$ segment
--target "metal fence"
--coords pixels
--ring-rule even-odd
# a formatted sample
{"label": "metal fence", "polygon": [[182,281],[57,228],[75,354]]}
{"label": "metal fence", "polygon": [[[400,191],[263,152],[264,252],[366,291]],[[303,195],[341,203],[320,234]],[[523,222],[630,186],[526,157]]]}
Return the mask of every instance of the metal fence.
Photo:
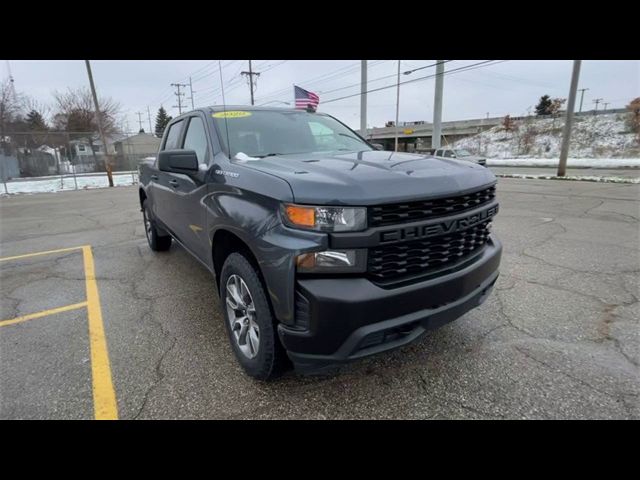
{"label": "metal fence", "polygon": [[139,162],[144,158],[155,157],[161,140],[146,133],[124,133],[113,136],[107,140],[106,149],[95,132],[76,132],[32,131],[30,132],[5,132],[0,138],[0,179],[3,185],[0,192],[5,194],[92,188],[108,185],[107,166],[111,167],[115,186],[137,183],[137,171]]}

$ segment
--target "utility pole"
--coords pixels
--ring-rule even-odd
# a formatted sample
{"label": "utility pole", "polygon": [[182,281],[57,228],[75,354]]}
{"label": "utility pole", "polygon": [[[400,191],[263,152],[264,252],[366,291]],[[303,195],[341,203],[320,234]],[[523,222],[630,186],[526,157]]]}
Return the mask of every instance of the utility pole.
{"label": "utility pole", "polygon": [[561,149],[557,174],[560,178],[566,175],[566,167],[569,149],[572,126],[575,104],[578,83],[581,64],[581,60],[574,60],[570,88],[566,113],[566,117],[563,134]]}
{"label": "utility pole", "polygon": [[579,89],[580,93],[581,91],[581,96],[580,103],[579,112],[582,112],[582,110],[584,94],[585,91],[589,90],[589,88],[582,88],[584,89]]}
{"label": "utility pole", "polygon": [[108,147],[105,135],[102,126],[102,121],[101,121],[99,105],[89,60],[85,60],[85,64],[87,69],[95,109],[96,121],[101,139],[104,147],[105,165],[108,179],[109,187],[114,187],[112,172],[112,168],[108,151]]}
{"label": "utility pole", "polygon": [[177,98],[178,105],[173,108],[178,108],[179,112],[179,114],[182,114],[182,99],[181,97],[185,94],[180,92],[180,88],[188,86],[188,84],[173,83],[170,85],[176,87],[177,90],[175,94]]}
{"label": "utility pole", "polygon": [[139,130],[142,131],[143,129],[142,125],[142,121],[141,116],[142,116],[142,112],[136,112],[139,118]]}
{"label": "utility pole", "polygon": [[397,100],[396,104],[395,137],[395,152],[398,152],[399,130],[399,111],[400,89],[400,74],[401,62],[402,61],[398,60],[397,84]]}
{"label": "utility pole", "polygon": [[441,148],[441,128],[442,110],[443,90],[444,62],[438,59],[436,67],[435,92],[434,101],[434,114],[432,140],[432,148]]}
{"label": "utility pole", "polygon": [[255,82],[257,85],[257,77],[259,77],[260,73],[258,72],[253,72],[252,67],[252,62],[253,61],[249,60],[249,71],[243,71],[242,70],[241,75],[245,75],[248,77],[248,81],[250,88],[251,101],[251,105],[254,105],[254,82],[253,77],[256,76],[256,80]]}
{"label": "utility pole", "polygon": [[154,132],[153,132],[151,119],[150,110],[149,106],[147,106],[148,119],[149,125],[149,134],[154,135]]}
{"label": "utility pole", "polygon": [[17,98],[15,89],[14,80],[11,70],[9,60],[6,60],[6,66],[8,74],[8,76],[10,84],[11,92],[15,101],[16,97]]}
{"label": "utility pole", "polygon": [[361,60],[361,89],[360,104],[360,132],[363,137],[365,137],[367,133],[366,127],[367,123],[367,60]]}
{"label": "utility pole", "polygon": [[190,76],[189,79],[190,97],[192,108],[193,111],[195,108],[194,103],[194,99],[192,85],[192,81]]}
{"label": "utility pole", "polygon": [[598,104],[604,99],[600,98],[598,98],[593,100],[593,103],[595,103],[595,107],[594,114],[595,115],[598,109]]}
{"label": "utility pole", "polygon": [[604,106],[603,111],[606,111],[607,110],[607,106],[611,103],[609,102],[603,102]]}

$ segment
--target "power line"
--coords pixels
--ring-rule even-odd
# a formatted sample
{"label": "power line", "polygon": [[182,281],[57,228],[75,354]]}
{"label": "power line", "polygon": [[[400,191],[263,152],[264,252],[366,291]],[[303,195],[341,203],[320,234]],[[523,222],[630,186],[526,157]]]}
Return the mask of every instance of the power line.
{"label": "power line", "polygon": [[[343,87],[341,87],[331,90],[321,91],[318,93],[326,94],[331,93],[342,90],[355,87],[360,85],[360,83],[354,84]],[[415,71],[436,66],[438,62],[415,69],[403,72],[404,76],[412,73]],[[367,84],[397,76],[397,74],[393,73],[395,74],[387,75],[373,79],[368,81]],[[444,64],[452,60],[445,60],[441,62]]]}
{"label": "power line", "polygon": [[[464,66],[454,69],[447,71],[442,75],[449,75],[456,72],[471,70],[478,68],[491,62],[496,62],[492,64],[495,64],[507,61],[505,60],[498,61],[492,60],[488,60],[473,64]],[[401,85],[411,83],[428,79],[433,78],[438,74],[434,74],[409,80],[403,82],[399,82]],[[344,99],[353,97],[361,95],[363,93],[358,93],[323,101],[323,104],[330,103]],[[396,87],[397,85],[396,83],[389,85],[369,90],[364,93],[370,93]]]}
{"label": "power line", "polygon": [[192,86],[192,80],[190,76],[189,79],[190,97],[192,108],[193,111],[195,109],[194,104],[194,98],[193,94],[194,92]]}
{"label": "power line", "polygon": [[[249,71],[242,71],[240,75],[246,75],[248,79],[248,83],[250,88],[251,105],[254,105],[254,86],[257,86],[257,79],[260,75],[260,72],[254,72],[252,69],[252,62],[253,61],[249,60]],[[254,83],[254,75],[256,79]]]}
{"label": "power line", "polygon": [[[360,66],[359,61],[358,63],[341,67],[337,69],[318,76],[303,80],[299,80],[297,84],[305,84],[305,86],[316,86],[319,84],[338,79],[351,74],[359,70]],[[290,86],[284,88],[272,91],[260,97],[260,101],[263,102],[269,99],[277,99],[282,98],[284,94],[289,95],[291,90]],[[373,61],[367,67],[371,68],[390,61],[389,60]]]}
{"label": "power line", "polygon": [[151,117],[150,110],[149,106],[147,106],[148,119],[149,125],[149,133],[153,135],[154,133],[152,127]]}
{"label": "power line", "polygon": [[585,91],[589,90],[589,88],[582,88],[584,89],[579,89],[580,93],[581,91],[581,96],[580,103],[579,112],[582,112],[582,110],[584,94]]}
{"label": "power line", "polygon": [[185,94],[180,92],[180,88],[188,86],[188,84],[176,83],[171,83],[171,86],[176,87],[176,90],[175,94],[177,98],[177,101],[178,105],[173,108],[178,108],[179,112],[179,114],[182,114],[182,97]]}
{"label": "power line", "polygon": [[600,98],[597,98],[592,101],[594,104],[595,102],[595,106],[594,115],[596,111],[597,113],[599,103],[604,99]]}

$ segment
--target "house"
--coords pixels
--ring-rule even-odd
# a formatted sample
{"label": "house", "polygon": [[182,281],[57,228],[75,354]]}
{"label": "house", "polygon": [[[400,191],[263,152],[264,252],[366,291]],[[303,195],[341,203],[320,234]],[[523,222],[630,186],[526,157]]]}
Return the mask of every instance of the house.
{"label": "house", "polygon": [[114,147],[116,154],[116,165],[121,168],[135,170],[139,161],[150,156],[156,156],[161,144],[161,139],[142,131],[135,135],[124,138],[114,142]]}
{"label": "house", "polygon": [[[102,142],[96,134],[92,139],[91,143],[87,138],[81,138],[68,141],[73,164],[74,164],[78,173],[88,172],[105,171],[104,160],[105,149]],[[115,135],[107,138],[107,151],[108,155],[116,156],[114,142],[122,138],[122,135]]]}
{"label": "house", "polygon": [[0,138],[0,180],[5,181],[14,178],[20,177],[19,161],[12,151],[9,145],[9,140],[7,136],[6,138]]}

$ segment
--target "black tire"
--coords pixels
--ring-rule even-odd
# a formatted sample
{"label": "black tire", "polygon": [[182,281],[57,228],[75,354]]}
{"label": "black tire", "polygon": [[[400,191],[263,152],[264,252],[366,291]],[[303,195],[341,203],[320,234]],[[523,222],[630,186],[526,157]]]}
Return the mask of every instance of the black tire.
{"label": "black tire", "polygon": [[143,205],[143,216],[145,232],[151,250],[156,251],[165,251],[169,249],[172,243],[172,239],[170,235],[160,236],[155,223],[149,209],[147,200],[144,200]]}
{"label": "black tire", "polygon": [[[276,327],[262,283],[255,269],[245,256],[240,253],[232,253],[227,257],[222,268],[220,276],[220,296],[225,324],[231,346],[238,361],[248,375],[259,380],[269,380],[278,376],[285,370],[288,363],[286,354],[277,335]],[[256,313],[251,317],[253,321],[259,328],[259,343],[254,358],[249,358],[242,350],[240,340],[236,337],[231,325],[227,303],[227,284],[233,275],[235,281],[238,277],[244,282],[249,292],[249,296]],[[246,342],[250,341],[247,334],[245,335]]]}

